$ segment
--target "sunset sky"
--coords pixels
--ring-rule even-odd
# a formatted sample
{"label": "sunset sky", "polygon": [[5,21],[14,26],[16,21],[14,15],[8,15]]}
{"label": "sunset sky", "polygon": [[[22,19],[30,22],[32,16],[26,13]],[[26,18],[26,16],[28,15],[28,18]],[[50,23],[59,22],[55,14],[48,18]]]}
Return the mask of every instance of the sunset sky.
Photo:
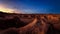
{"label": "sunset sky", "polygon": [[60,0],[0,0],[0,11],[7,12],[9,12],[14,13],[12,12],[21,13],[34,13],[37,14],[35,13],[42,14],[40,13],[45,14],[50,14],[48,13],[56,14],[60,14]]}

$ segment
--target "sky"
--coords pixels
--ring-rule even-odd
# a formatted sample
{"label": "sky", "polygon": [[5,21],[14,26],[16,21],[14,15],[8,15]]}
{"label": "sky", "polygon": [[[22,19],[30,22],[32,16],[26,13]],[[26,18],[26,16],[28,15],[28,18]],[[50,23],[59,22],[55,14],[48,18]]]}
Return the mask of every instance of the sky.
{"label": "sky", "polygon": [[41,14],[60,14],[60,0],[0,0],[0,11],[10,12],[13,13],[14,12],[19,13],[32,14],[30,13]]}

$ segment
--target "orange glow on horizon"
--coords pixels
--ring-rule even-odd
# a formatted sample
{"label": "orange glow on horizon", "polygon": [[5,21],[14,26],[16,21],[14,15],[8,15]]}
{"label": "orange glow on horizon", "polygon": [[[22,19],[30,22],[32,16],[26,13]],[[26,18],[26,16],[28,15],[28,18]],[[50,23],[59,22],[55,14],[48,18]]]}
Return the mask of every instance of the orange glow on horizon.
{"label": "orange glow on horizon", "polygon": [[13,13],[13,9],[10,9],[5,6],[7,5],[1,4],[0,5],[0,11],[3,12],[9,13]]}
{"label": "orange glow on horizon", "polygon": [[0,12],[12,13],[20,13],[20,11],[15,9],[7,8],[5,4],[0,4]]}

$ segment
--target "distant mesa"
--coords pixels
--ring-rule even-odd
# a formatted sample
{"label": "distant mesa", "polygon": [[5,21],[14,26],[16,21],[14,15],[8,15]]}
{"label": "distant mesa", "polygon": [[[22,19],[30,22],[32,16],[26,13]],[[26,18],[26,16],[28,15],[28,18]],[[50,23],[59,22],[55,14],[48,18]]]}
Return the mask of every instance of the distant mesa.
{"label": "distant mesa", "polygon": [[1,13],[5,13],[7,12],[1,11],[0,12]]}
{"label": "distant mesa", "polygon": [[7,12],[0,11],[0,15],[5,14],[11,14],[9,13],[5,13]]}
{"label": "distant mesa", "polygon": [[[4,13],[3,14],[5,14],[9,12],[0,11],[0,14]],[[9,13],[10,14],[10,13]]]}
{"label": "distant mesa", "polygon": [[0,12],[4,12],[2,11],[0,11]]}
{"label": "distant mesa", "polygon": [[22,14],[20,13],[9,13],[1,11],[0,12],[0,16],[5,15],[13,15]]}
{"label": "distant mesa", "polygon": [[9,12],[0,11],[0,13],[7,13]]}

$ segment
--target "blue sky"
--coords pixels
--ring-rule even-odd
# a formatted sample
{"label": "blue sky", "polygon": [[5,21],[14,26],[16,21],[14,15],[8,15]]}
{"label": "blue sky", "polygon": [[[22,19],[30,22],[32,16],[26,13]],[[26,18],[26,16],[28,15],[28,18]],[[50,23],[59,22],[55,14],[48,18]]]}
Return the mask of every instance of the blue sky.
{"label": "blue sky", "polygon": [[21,11],[21,12],[28,13],[35,13],[42,14],[40,13],[45,14],[50,14],[48,13],[56,14],[60,14],[60,0],[0,0],[0,4],[6,4],[6,5],[8,8],[17,9]]}

